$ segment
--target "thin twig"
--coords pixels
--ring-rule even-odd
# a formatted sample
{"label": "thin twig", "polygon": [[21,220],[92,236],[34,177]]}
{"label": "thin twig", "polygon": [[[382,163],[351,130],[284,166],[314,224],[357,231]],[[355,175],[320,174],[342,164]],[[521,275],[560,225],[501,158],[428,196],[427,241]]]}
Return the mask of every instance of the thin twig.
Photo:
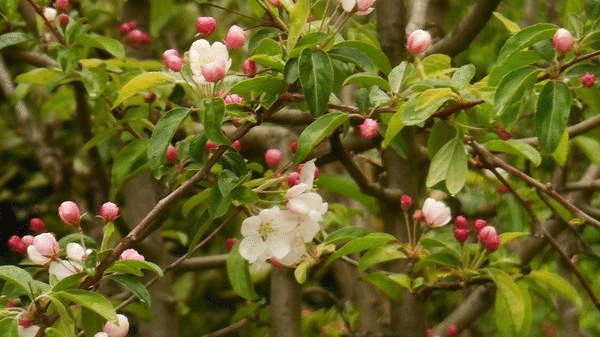
{"label": "thin twig", "polygon": [[252,320],[248,318],[245,318],[226,327],[208,334],[203,335],[200,337],[215,337],[224,336],[234,332],[244,327],[249,324]]}
{"label": "thin twig", "polygon": [[[558,73],[554,74],[556,76],[563,72],[570,67],[575,64],[582,61],[598,56],[600,56],[600,50],[599,50],[592,52],[585,55],[578,56],[572,59],[568,62],[564,64],[559,68]],[[547,73],[537,79],[537,83],[538,82],[551,78],[552,74],[548,73]]]}
{"label": "thin twig", "polygon": [[55,37],[61,44],[66,45],[66,42],[63,37],[60,33],[56,28],[54,24],[45,17],[42,8],[34,1],[36,0],[27,0],[31,5],[39,16],[41,17],[45,24],[51,31]]}

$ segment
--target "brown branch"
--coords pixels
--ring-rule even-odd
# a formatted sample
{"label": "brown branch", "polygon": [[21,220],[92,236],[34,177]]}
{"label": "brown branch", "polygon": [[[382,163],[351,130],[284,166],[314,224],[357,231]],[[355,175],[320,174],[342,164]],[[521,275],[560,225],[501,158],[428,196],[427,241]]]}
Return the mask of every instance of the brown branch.
{"label": "brown branch", "polygon": [[464,110],[486,102],[483,100],[476,100],[474,101],[466,102],[459,104],[455,106],[440,110],[439,110],[431,116],[444,119],[462,110]]}
{"label": "brown branch", "polygon": [[55,25],[51,22],[44,16],[43,9],[37,4],[35,0],[27,0],[34,9],[36,12],[42,19],[47,27],[50,29],[52,33],[55,37],[61,44],[66,45],[66,42],[63,37],[57,29]]}
{"label": "brown branch", "polygon": [[561,188],[557,191],[561,192],[582,191],[593,191],[600,190],[600,180],[593,180],[595,181],[587,182],[574,182],[566,183],[564,187]]}
{"label": "brown branch", "polygon": [[181,263],[174,269],[178,272],[188,272],[219,268],[225,266],[226,261],[228,254],[223,254],[221,255],[208,256],[204,256],[189,258]]}
{"label": "brown branch", "polygon": [[555,191],[554,190],[551,185],[545,185],[502,160],[496,156],[479,144],[471,137],[467,137],[467,142],[482,159],[490,165],[490,167],[500,167],[516,177],[522,180],[531,186],[545,193],[568,209],[575,215],[580,216],[589,224],[597,228],[600,228],[600,222],[596,219],[584,212],[564,197]]}
{"label": "brown branch", "polygon": [[[567,130],[570,139],[578,135],[582,134],[595,128],[600,126],[600,114],[590,118],[568,127]],[[539,141],[537,137],[530,137],[528,138],[518,139],[518,140],[532,145],[536,145]]]}
{"label": "brown branch", "polygon": [[245,318],[224,328],[202,336],[200,337],[216,337],[228,335],[240,329],[241,329],[253,321],[249,318]]}
{"label": "brown branch", "polygon": [[452,32],[437,42],[429,49],[428,54],[445,54],[451,56],[456,55],[467,48],[477,35],[484,27],[501,1],[502,0],[478,0],[471,9],[456,26]]}
{"label": "brown branch", "polygon": [[600,56],[600,50],[599,50],[592,52],[585,55],[577,56],[561,66],[556,74],[553,74],[547,73],[537,79],[537,83],[538,82],[548,79],[553,75],[557,76],[573,65],[579,62],[598,56]]}

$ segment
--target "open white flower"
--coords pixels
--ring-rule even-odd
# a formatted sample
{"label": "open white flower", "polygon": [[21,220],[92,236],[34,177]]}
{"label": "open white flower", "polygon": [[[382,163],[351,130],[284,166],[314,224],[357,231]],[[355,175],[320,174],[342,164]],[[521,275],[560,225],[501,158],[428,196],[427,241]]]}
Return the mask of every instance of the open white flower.
{"label": "open white flower", "polygon": [[[306,247],[305,242],[301,236],[295,236],[291,241],[291,247],[289,253],[284,257],[277,260],[282,264],[287,266],[291,266],[297,264],[306,254]],[[317,225],[318,227],[318,222]]]}
{"label": "open white flower", "polygon": [[68,260],[59,259],[55,261],[50,262],[49,269],[49,274],[55,276],[59,281],[69,276],[77,273],[83,271],[84,267],[83,265],[83,261],[91,252],[90,248],[86,251],[81,245],[76,243],[69,243],[66,248]]}
{"label": "open white flower", "polygon": [[193,75],[195,81],[200,84],[208,83],[202,73],[203,66],[210,63],[222,61],[225,63],[225,72],[227,72],[231,66],[232,61],[229,57],[227,48],[222,42],[215,42],[211,45],[206,39],[201,39],[194,42],[191,46],[189,52],[190,65]]}
{"label": "open white flower", "polygon": [[427,198],[423,205],[422,211],[426,220],[427,226],[432,227],[441,227],[447,224],[451,219],[451,209],[442,202],[432,198]]}
{"label": "open white flower", "polygon": [[294,229],[295,223],[287,219],[284,212],[275,206],[271,208],[262,210],[259,214],[248,218],[243,221],[241,228],[241,232],[244,238],[240,243],[239,250],[240,254],[251,263],[261,260],[265,260],[273,257],[280,259],[286,256],[289,252],[291,248],[291,237],[290,232]]}

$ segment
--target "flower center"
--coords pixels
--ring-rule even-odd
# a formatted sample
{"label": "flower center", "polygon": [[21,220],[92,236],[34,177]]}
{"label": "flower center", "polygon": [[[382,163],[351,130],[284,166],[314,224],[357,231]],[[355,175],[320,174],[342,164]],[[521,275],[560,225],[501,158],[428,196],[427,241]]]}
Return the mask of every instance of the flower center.
{"label": "flower center", "polygon": [[273,226],[271,222],[267,221],[266,222],[262,222],[259,226],[258,232],[260,236],[264,239],[265,239],[274,232],[275,232],[275,228]]}

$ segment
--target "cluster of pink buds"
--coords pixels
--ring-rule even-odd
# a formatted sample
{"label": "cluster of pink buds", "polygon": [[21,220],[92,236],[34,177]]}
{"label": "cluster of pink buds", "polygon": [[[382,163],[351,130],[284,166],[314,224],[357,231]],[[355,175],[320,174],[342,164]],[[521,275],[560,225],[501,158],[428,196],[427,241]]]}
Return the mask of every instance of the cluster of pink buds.
{"label": "cluster of pink buds", "polygon": [[432,41],[430,33],[424,30],[419,29],[414,31],[408,36],[406,48],[408,52],[413,55],[417,55],[422,53],[426,51],[431,45]]}
{"label": "cluster of pink buds", "polygon": [[570,31],[564,28],[561,28],[557,30],[552,39],[552,42],[555,49],[561,53],[567,53],[572,49],[574,45],[574,41],[573,36]]}
{"label": "cluster of pink buds", "polygon": [[146,33],[137,28],[137,21],[131,21],[121,24],[119,29],[122,35],[126,35],[127,39],[131,44],[135,48],[139,48],[146,44],[151,42],[150,36]]}
{"label": "cluster of pink buds", "polygon": [[175,72],[180,72],[182,68],[183,64],[183,59],[180,55],[178,51],[174,49],[169,49],[164,52],[162,56],[163,56],[163,61],[166,66],[171,70]]}
{"label": "cluster of pink buds", "polygon": [[32,244],[33,244],[33,236],[29,235],[28,235],[21,237],[14,235],[9,238],[8,243],[8,247],[13,251],[17,253],[22,254],[26,253],[28,247]]}
{"label": "cluster of pink buds", "polygon": [[580,79],[581,82],[584,87],[591,88],[595,85],[597,79],[595,74],[587,73],[583,75],[582,75]]}
{"label": "cluster of pink buds", "polygon": [[240,96],[236,94],[228,94],[230,95],[226,95],[224,99],[225,104],[240,104],[240,105],[244,103],[244,99]]}
{"label": "cluster of pink buds", "polygon": [[467,219],[463,216],[457,216],[454,221],[455,228],[453,234],[454,232],[454,236],[458,242],[463,243],[468,239],[469,231],[469,224]]}
{"label": "cluster of pink buds", "polygon": [[[482,219],[476,219],[473,224],[473,230],[477,233],[479,242],[490,252],[494,252],[499,248],[500,242],[500,237],[497,233],[495,228],[489,225],[487,221]],[[458,242],[463,243],[467,240],[470,232],[468,220],[463,216],[457,216],[454,221],[455,228],[454,233],[455,238]]]}
{"label": "cluster of pink buds", "polygon": [[369,139],[374,137],[378,135],[379,130],[379,126],[378,121],[367,117],[359,127],[360,133],[363,138]]}

